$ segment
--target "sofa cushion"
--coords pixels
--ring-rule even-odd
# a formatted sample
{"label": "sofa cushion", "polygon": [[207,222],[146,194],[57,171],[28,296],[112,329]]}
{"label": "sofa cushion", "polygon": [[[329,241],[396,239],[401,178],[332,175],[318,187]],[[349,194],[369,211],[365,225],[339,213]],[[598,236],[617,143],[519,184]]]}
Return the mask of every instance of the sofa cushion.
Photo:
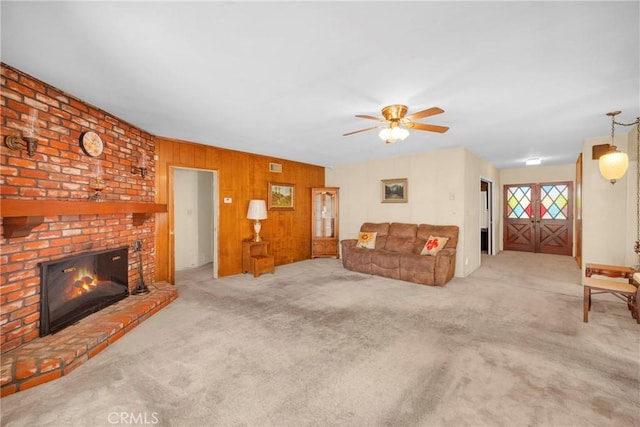
{"label": "sofa cushion", "polygon": [[413,250],[417,229],[418,228],[417,224],[396,223],[392,223],[389,229],[389,234],[384,248],[386,251],[395,252],[409,253]]}
{"label": "sofa cushion", "polygon": [[400,277],[400,254],[383,250],[371,251],[371,274],[377,275],[390,278],[399,279]]}
{"label": "sofa cushion", "polygon": [[430,236],[424,246],[420,254],[421,255],[429,255],[434,256],[444,248],[447,243],[449,239],[445,237]]}
{"label": "sofa cushion", "polygon": [[430,236],[438,236],[445,237],[449,239],[443,248],[456,250],[458,239],[458,234],[459,230],[457,226],[451,226],[445,225],[445,226],[425,224],[420,224],[416,234],[416,239],[414,243],[413,253],[420,254]]}
{"label": "sofa cushion", "polygon": [[363,223],[360,230],[362,232],[376,232],[376,240],[375,249],[383,249],[385,245],[389,231],[389,223]]}
{"label": "sofa cushion", "polygon": [[435,269],[436,257],[428,256],[423,256],[410,253],[400,255],[400,279],[403,280],[426,285],[435,285],[434,273]]}
{"label": "sofa cushion", "polygon": [[377,232],[360,232],[358,237],[358,241],[355,247],[366,249],[375,249],[376,238]]}
{"label": "sofa cushion", "polygon": [[349,250],[348,256],[343,257],[343,266],[350,270],[359,272],[367,274],[371,274],[371,258],[372,250],[353,247]]}

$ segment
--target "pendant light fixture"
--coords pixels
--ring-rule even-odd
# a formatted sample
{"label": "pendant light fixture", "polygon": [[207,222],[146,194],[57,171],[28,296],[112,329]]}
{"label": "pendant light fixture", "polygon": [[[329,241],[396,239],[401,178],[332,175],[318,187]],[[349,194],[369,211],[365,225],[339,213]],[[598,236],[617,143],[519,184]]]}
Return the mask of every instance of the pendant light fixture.
{"label": "pendant light fixture", "polygon": [[627,154],[617,150],[614,139],[615,125],[615,116],[621,113],[621,111],[608,112],[607,115],[611,117],[611,142],[608,151],[599,158],[599,167],[601,175],[613,184],[624,176],[627,170],[629,160]]}

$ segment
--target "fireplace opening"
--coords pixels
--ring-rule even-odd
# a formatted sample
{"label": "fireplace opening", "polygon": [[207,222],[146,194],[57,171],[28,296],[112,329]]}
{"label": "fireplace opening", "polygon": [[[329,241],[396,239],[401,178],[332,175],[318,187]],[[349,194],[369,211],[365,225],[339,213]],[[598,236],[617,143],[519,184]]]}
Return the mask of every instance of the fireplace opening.
{"label": "fireplace opening", "polygon": [[128,278],[128,246],[117,249],[84,254],[53,261],[40,263],[41,271],[40,337],[42,337],[59,331],[83,318],[108,306],[124,298],[129,295]]}

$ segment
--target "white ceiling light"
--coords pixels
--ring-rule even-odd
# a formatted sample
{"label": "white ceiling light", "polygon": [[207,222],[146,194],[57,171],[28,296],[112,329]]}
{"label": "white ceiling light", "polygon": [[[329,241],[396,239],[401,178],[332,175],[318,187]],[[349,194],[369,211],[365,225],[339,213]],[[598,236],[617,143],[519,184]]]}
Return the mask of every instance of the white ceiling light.
{"label": "white ceiling light", "polygon": [[539,165],[541,164],[541,159],[539,158],[530,158],[525,161],[526,166]]}
{"label": "white ceiling light", "polygon": [[406,139],[409,135],[409,131],[406,129],[396,125],[397,126],[389,127],[384,129],[379,133],[379,137],[387,143],[394,143]]}

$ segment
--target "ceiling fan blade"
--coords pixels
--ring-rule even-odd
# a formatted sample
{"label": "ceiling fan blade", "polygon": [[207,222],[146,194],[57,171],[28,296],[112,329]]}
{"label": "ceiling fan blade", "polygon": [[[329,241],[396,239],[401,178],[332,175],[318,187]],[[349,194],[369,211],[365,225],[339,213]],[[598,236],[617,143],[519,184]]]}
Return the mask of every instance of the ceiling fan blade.
{"label": "ceiling fan blade", "polygon": [[367,119],[383,122],[387,121],[383,118],[381,118],[369,115],[356,115],[355,117]]}
{"label": "ceiling fan blade", "polygon": [[382,127],[384,126],[373,126],[375,127],[371,127],[355,131],[343,134],[343,136],[347,136],[363,132],[368,131]]}
{"label": "ceiling fan blade", "polygon": [[416,123],[411,122],[413,123],[407,123],[406,126],[407,128],[411,128],[419,130],[430,131],[435,132],[442,133],[446,132],[449,128],[449,127],[435,125]]}
{"label": "ceiling fan blade", "polygon": [[438,107],[433,107],[431,108],[417,112],[405,117],[404,119],[409,120],[414,120],[434,115],[443,113],[445,111]]}

